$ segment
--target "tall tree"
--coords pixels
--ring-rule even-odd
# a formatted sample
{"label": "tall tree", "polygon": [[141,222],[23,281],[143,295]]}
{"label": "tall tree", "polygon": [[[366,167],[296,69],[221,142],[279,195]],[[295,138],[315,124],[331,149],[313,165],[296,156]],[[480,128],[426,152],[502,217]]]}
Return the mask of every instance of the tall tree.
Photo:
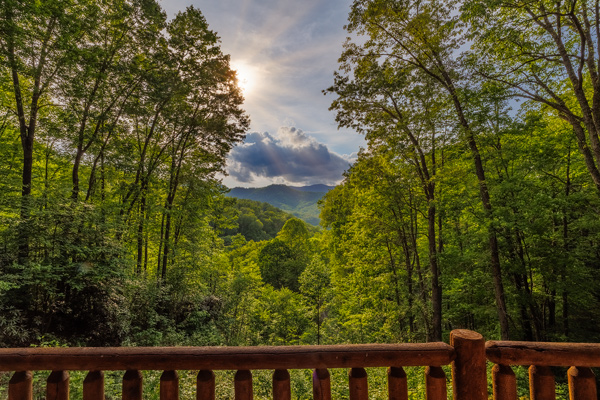
{"label": "tall tree", "polygon": [[85,15],[87,3],[68,0],[34,2],[23,0],[3,0],[0,6],[2,13],[0,20],[0,51],[8,66],[7,71],[11,76],[14,101],[13,109],[18,123],[23,156],[22,175],[22,195],[21,216],[23,228],[19,240],[18,256],[20,264],[29,260],[29,235],[26,224],[30,212],[33,181],[34,146],[40,109],[50,101],[50,92],[66,69],[72,64],[72,53],[81,39],[81,22],[80,15]]}
{"label": "tall tree", "polygon": [[454,117],[461,131],[459,137],[466,142],[471,152],[481,200],[489,224],[489,241],[490,261],[494,285],[498,316],[502,338],[507,339],[509,335],[509,327],[496,229],[493,222],[493,210],[483,162],[477,141],[477,124],[472,120],[473,106],[469,100],[472,95],[467,86],[457,59],[457,54],[464,40],[459,18],[456,14],[456,2],[426,1],[358,0],[353,3],[347,27],[349,31],[366,37],[365,42],[355,43],[350,40],[345,45],[346,50],[342,59],[342,71],[348,72],[355,68],[360,69],[364,58],[381,59],[393,66],[392,70],[404,70],[413,68],[430,77],[446,94],[454,110]]}
{"label": "tall tree", "polygon": [[580,151],[584,158],[588,173],[600,193],[600,71],[598,34],[600,27],[600,5],[596,2],[571,0],[545,1],[467,0],[463,6],[465,17],[472,25],[470,38],[474,45],[472,56],[477,66],[477,72],[489,79],[503,83],[521,97],[539,103],[553,111],[570,124]]}
{"label": "tall tree", "polygon": [[338,95],[331,108],[338,112],[337,119],[340,126],[351,127],[366,135],[371,153],[387,154],[393,159],[395,154],[400,163],[406,163],[414,167],[414,173],[420,180],[422,192],[428,204],[427,214],[428,228],[428,255],[431,274],[432,312],[432,328],[430,340],[440,341],[442,336],[442,292],[436,230],[437,225],[436,204],[436,171],[437,167],[436,150],[439,141],[444,142],[444,131],[451,131],[446,126],[443,95],[431,81],[429,76],[409,65],[405,67],[386,62],[379,64],[378,55],[370,53],[355,59],[356,53],[350,52],[345,54],[356,66],[352,82],[342,75],[337,75],[335,85],[328,90]]}

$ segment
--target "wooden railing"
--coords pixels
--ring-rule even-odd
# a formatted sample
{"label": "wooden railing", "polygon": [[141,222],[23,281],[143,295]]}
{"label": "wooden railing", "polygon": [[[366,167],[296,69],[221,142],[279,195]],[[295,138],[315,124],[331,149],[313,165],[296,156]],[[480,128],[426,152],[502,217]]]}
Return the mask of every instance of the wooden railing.
{"label": "wooden railing", "polygon": [[488,400],[488,388],[486,359],[495,364],[492,370],[493,393],[494,399],[517,399],[516,379],[510,365],[529,365],[531,399],[555,399],[554,377],[549,366],[570,366],[568,373],[570,399],[596,399],[595,377],[589,367],[600,366],[600,344],[571,344],[497,341],[485,342],[480,333],[464,330],[451,331],[450,345],[443,343],[405,344],[255,347],[186,347],[158,348],[154,347],[106,348],[34,348],[0,349],[0,371],[15,371],[10,380],[8,390],[8,400],[31,400],[33,396],[33,384],[32,371],[52,371],[46,379],[46,399],[69,399],[69,371],[89,371],[83,383],[83,400],[104,400],[104,371],[124,371],[122,382],[122,398],[141,400],[143,391],[142,370],[163,371],[160,380],[160,399],[179,399],[178,369],[198,371],[196,382],[196,399],[215,399],[215,370],[236,370],[233,385],[236,400],[249,400],[253,399],[252,370],[272,370],[272,399],[291,399],[289,369],[312,369],[314,399],[327,400],[332,398],[329,368],[347,368],[350,400],[368,400],[367,367],[388,367],[388,399],[393,400],[408,399],[408,382],[403,367],[414,366],[425,367],[425,395],[428,400],[447,399],[447,378],[442,366],[451,365],[452,394],[455,400]]}
{"label": "wooden railing", "polygon": [[[125,371],[122,382],[122,399],[142,399],[142,370],[153,370],[164,371],[160,379],[160,399],[179,399],[179,386],[177,370],[197,370],[196,399],[215,399],[215,381],[214,370],[235,370],[234,384],[235,400],[248,400],[253,399],[252,370],[262,369],[273,370],[273,399],[291,399],[289,369],[313,369],[313,398],[323,400],[331,399],[330,368],[347,368],[350,400],[368,399],[366,367],[388,367],[388,387],[389,399],[408,399],[407,379],[403,366],[425,366],[426,399],[447,399],[447,378],[441,366],[452,364],[452,373],[455,381],[463,379],[472,380],[472,361],[474,348],[483,366],[479,374],[486,395],[484,341],[480,334],[468,331],[453,331],[452,336],[453,345],[442,343],[409,344],[249,347],[97,348],[34,348],[0,349],[0,371],[15,371],[9,383],[9,400],[28,400],[32,398],[32,370],[51,370],[46,383],[47,399],[69,399],[69,371],[79,370],[90,371],[83,383],[83,398],[87,400],[104,399],[104,371],[115,370]],[[471,387],[462,394],[460,389],[454,389],[455,398],[470,399]]]}
{"label": "wooden railing", "polygon": [[596,380],[591,367],[600,367],[600,344],[574,343],[554,343],[503,341],[488,341],[486,345],[487,359],[493,363],[492,376],[494,399],[517,400],[517,387],[515,375],[510,365],[529,366],[529,386],[531,399],[556,399],[555,376],[550,367],[569,367],[567,374],[567,379],[569,390],[569,398],[578,400],[589,399],[597,400]]}

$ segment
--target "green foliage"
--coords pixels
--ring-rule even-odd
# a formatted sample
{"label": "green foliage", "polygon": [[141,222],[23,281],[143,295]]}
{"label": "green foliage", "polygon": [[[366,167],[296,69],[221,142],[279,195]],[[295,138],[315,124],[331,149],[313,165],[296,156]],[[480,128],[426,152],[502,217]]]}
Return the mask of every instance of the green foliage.
{"label": "green foliage", "polygon": [[287,288],[297,291],[299,286],[298,279],[304,267],[301,260],[299,260],[293,250],[284,242],[278,239],[274,239],[264,246],[259,254],[258,263],[263,281],[278,289]]}
{"label": "green foliage", "polygon": [[224,233],[226,241],[237,234],[242,234],[246,240],[250,240],[259,241],[273,239],[281,229],[287,220],[294,217],[291,214],[287,213],[268,203],[251,200],[234,198],[234,209],[237,210],[237,227],[226,229]]}
{"label": "green foliage", "polygon": [[239,199],[247,199],[262,202],[266,202],[276,207],[301,219],[306,222],[315,226],[319,224],[319,212],[317,203],[323,196],[330,187],[315,187],[297,188],[284,185],[272,185],[262,188],[235,188],[228,194]]}

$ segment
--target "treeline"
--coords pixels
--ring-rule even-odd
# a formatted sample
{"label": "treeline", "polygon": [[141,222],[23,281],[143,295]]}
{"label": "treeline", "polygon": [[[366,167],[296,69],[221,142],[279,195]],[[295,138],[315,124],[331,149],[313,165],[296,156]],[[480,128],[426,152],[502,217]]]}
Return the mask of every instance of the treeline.
{"label": "treeline", "polygon": [[190,7],[169,22],[155,1],[3,1],[0,19],[0,158],[0,345],[246,345],[424,341],[445,339],[451,328],[473,328],[491,339],[599,341],[600,202],[598,185],[600,84],[594,31],[600,22],[587,3],[433,1],[355,0],[350,12],[348,41],[330,92],[339,125],[364,132],[368,144],[341,183],[321,200],[321,231],[262,204],[226,198],[215,174],[223,169],[226,154],[249,126],[235,76],[200,11]]}
{"label": "treeline", "polygon": [[237,212],[237,225],[224,229],[223,236],[226,245],[230,245],[233,237],[240,233],[246,240],[256,242],[275,238],[284,225],[286,221],[294,217],[294,216],[279,209],[267,203],[244,199],[236,199],[232,201]]}
{"label": "treeline", "polygon": [[[189,279],[189,271],[217,266],[221,230],[232,225],[235,215],[220,194],[224,191],[214,175],[224,169],[225,157],[233,145],[243,139],[249,120],[241,108],[243,99],[227,55],[221,52],[218,39],[199,10],[190,7],[167,22],[166,15],[155,0],[76,1],[72,0],[43,1],[13,0],[0,2],[0,304],[0,344],[27,345],[47,337],[75,343],[96,345],[119,344],[136,329],[160,335],[160,324],[170,325],[174,319],[185,325],[198,312],[212,307],[210,299],[166,301],[165,293],[191,294],[195,284],[209,285],[208,279]],[[153,315],[144,314],[144,306],[157,310]],[[189,285],[187,292],[176,285]]]}
{"label": "treeline", "polygon": [[[395,339],[440,340],[448,330],[461,327],[478,330],[489,338],[540,340],[599,341],[600,260],[599,175],[600,156],[598,116],[600,87],[597,36],[599,8],[586,2],[508,1],[416,1],[368,0],[353,3],[347,28],[355,39],[347,40],[334,85],[325,92],[336,95],[333,105],[339,125],[363,132],[368,143],[342,184],[326,196],[321,216],[327,228],[334,292],[353,294],[340,298],[335,307],[360,320],[361,335],[391,337]],[[347,336],[358,333],[356,326]]]}

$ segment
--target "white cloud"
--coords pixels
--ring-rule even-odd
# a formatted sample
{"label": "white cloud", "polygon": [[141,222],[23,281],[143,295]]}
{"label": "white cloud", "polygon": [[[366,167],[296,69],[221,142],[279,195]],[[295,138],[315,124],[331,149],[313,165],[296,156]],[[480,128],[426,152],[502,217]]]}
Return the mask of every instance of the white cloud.
{"label": "white cloud", "polygon": [[244,143],[234,148],[230,154],[228,161],[228,172],[231,177],[225,181],[229,186],[233,180],[245,185],[259,186],[261,182],[276,183],[303,184],[336,184],[341,181],[343,173],[355,159],[355,156],[342,156],[330,151],[328,147],[295,127],[281,127],[276,134],[253,132],[248,134]]}

